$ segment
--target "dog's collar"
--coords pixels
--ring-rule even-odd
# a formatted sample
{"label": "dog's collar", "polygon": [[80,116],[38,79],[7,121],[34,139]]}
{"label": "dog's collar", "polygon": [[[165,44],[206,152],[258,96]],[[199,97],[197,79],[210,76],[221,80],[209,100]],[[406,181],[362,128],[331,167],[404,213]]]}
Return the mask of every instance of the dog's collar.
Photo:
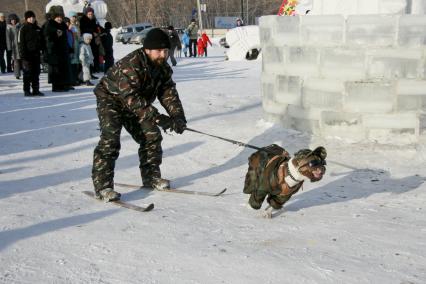
{"label": "dog's collar", "polygon": [[292,187],[302,182],[307,178],[300,173],[296,167],[292,164],[293,159],[290,159],[287,163],[286,165],[287,175],[285,179],[287,183],[290,187]]}
{"label": "dog's collar", "polygon": [[298,183],[302,181],[297,180],[292,174],[290,171],[289,166],[288,164],[291,162],[288,162],[286,166],[287,170],[288,176],[290,176],[290,177],[293,181]]}

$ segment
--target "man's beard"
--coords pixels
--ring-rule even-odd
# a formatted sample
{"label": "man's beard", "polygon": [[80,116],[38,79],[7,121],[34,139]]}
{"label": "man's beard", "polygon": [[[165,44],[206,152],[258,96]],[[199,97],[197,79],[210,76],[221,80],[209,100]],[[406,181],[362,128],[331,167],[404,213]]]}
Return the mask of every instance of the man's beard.
{"label": "man's beard", "polygon": [[165,60],[164,58],[158,58],[154,60],[151,61],[157,66],[161,66],[160,65],[164,64]]}

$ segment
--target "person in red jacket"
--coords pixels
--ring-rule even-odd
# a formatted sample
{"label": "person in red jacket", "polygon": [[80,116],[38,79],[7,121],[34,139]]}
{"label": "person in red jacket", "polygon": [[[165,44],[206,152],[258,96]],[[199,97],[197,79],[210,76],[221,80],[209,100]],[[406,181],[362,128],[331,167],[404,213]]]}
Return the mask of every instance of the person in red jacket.
{"label": "person in red jacket", "polygon": [[202,56],[204,53],[204,47],[205,49],[204,43],[201,37],[200,37],[197,42],[197,46],[198,56]]}
{"label": "person in red jacket", "polygon": [[211,47],[212,45],[212,44],[209,38],[205,32],[203,32],[201,38],[204,44],[204,54],[206,58],[207,56],[207,49],[209,43]]}

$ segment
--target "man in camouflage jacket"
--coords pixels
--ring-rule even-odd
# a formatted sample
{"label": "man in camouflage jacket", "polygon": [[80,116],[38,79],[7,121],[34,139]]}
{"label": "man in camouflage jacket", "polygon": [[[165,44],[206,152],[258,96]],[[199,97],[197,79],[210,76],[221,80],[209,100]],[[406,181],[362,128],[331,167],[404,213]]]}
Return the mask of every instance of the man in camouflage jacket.
{"label": "man in camouflage jacket", "polygon": [[[144,47],[129,54],[112,66],[98,84],[94,90],[97,100],[97,111],[100,123],[101,134],[99,143],[94,151],[94,159],[92,173],[92,177],[96,194],[100,198],[108,201],[120,199],[120,194],[113,190],[113,184],[115,162],[119,155],[120,145],[120,134],[123,126],[140,146],[139,150],[140,170],[144,186],[148,186],[159,189],[169,188],[169,181],[161,178],[160,165],[162,161],[162,150],[161,146],[162,136],[158,125],[165,130],[169,129],[180,134],[186,129],[186,120],[183,108],[176,89],[175,83],[172,79],[172,70],[166,61],[170,47],[169,37],[163,30],[155,28],[148,33],[144,42]],[[169,116],[160,113],[152,104],[157,97]]]}

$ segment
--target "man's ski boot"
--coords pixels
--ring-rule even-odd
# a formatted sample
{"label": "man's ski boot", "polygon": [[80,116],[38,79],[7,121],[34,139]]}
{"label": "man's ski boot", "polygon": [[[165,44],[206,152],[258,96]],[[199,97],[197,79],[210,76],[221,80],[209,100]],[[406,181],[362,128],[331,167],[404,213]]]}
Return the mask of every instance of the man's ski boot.
{"label": "man's ski boot", "polygon": [[144,183],[144,186],[150,187],[155,190],[165,190],[170,189],[170,181],[166,179],[160,178],[153,178],[150,182]]}
{"label": "man's ski boot", "polygon": [[104,202],[115,201],[120,200],[121,194],[115,191],[111,188],[106,188],[97,192],[96,193],[96,198],[100,199],[106,201]]}

